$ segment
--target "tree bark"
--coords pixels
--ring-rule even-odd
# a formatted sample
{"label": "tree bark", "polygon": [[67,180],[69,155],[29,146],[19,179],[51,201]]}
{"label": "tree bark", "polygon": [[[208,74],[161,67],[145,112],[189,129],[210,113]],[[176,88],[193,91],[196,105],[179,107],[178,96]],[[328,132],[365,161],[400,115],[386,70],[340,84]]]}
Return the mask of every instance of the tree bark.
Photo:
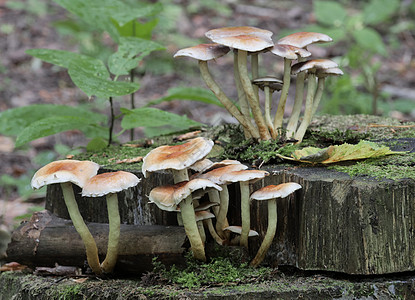
{"label": "tree bark", "polygon": [[[85,248],[79,235],[73,226],[72,222],[58,217],[45,210],[34,214],[29,222],[23,224],[13,232],[11,241],[7,250],[7,261],[15,261],[32,267],[41,266],[53,266],[57,264],[84,267],[86,257]],[[154,225],[129,225],[121,224],[119,253],[115,272],[140,274],[139,273],[152,270],[152,258],[158,256],[158,260],[167,265],[184,263],[183,255],[186,250],[185,246],[187,239],[183,227]],[[88,223],[87,225],[96,241],[101,261],[105,256],[108,237],[108,224]]]}

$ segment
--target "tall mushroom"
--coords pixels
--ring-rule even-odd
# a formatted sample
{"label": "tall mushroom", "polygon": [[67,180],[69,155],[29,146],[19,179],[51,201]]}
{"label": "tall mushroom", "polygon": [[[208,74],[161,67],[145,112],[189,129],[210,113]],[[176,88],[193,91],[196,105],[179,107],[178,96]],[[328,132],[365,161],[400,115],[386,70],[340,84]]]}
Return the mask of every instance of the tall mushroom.
{"label": "tall mushroom", "polygon": [[176,52],[175,57],[189,57],[197,59],[199,62],[199,66],[202,77],[205,83],[232,116],[241,124],[245,131],[255,138],[259,138],[258,130],[254,127],[248,117],[241,113],[241,112],[226,95],[214,79],[209,70],[207,62],[225,55],[230,49],[224,45],[214,44],[198,44],[200,45],[182,49]]}
{"label": "tall mushroom", "polygon": [[[171,146],[161,146],[150,151],[143,159],[142,171],[145,178],[148,172],[154,172],[160,170],[171,170],[173,174],[173,178],[175,183],[189,180],[188,169],[193,164],[207,156],[213,147],[213,141],[207,139],[202,137],[198,137],[190,140],[183,144]],[[183,222],[186,232],[192,233],[197,230],[197,226],[194,215],[193,202],[191,195],[190,195],[181,202],[181,211],[183,218]],[[189,237],[194,257],[199,260],[206,261],[203,244],[199,235],[190,237]]]}
{"label": "tall mushroom", "polygon": [[275,44],[273,48],[269,51],[276,55],[284,58],[284,67],[283,84],[275,116],[273,125],[275,130],[279,130],[282,126],[284,114],[284,112],[291,80],[291,65],[292,61],[298,59],[300,60],[311,55],[311,53],[304,49],[290,45],[282,44]]}
{"label": "tall mushroom", "polygon": [[258,95],[255,92],[248,74],[247,61],[247,57],[248,53],[255,53],[274,46],[274,44],[271,38],[272,34],[270,31],[248,26],[244,26],[240,27],[229,27],[214,29],[205,33],[206,36],[214,42],[223,45],[236,49],[237,49],[239,78],[240,78],[242,86],[249,103],[254,119],[259,131],[260,138],[263,140],[269,140],[271,136],[265,122],[259,103]]}
{"label": "tall mushroom", "polygon": [[270,185],[262,188],[252,193],[250,198],[256,200],[268,200],[268,224],[267,231],[264,238],[262,243],[256,255],[252,261],[251,261],[250,265],[254,267],[258,266],[263,260],[271,244],[276,232],[277,222],[277,207],[276,198],[284,198],[293,193],[302,187],[297,183],[290,182],[277,185]]}
{"label": "tall mushroom", "polygon": [[240,170],[238,171],[234,171],[228,172],[221,177],[221,179],[230,183],[239,182],[240,186],[241,198],[241,210],[242,230],[241,234],[240,245],[248,249],[248,236],[250,228],[250,201],[249,197],[250,193],[250,189],[249,185],[269,175],[268,171],[258,170]]}
{"label": "tall mushroom", "polygon": [[77,185],[82,188],[87,180],[97,174],[100,165],[90,161],[66,160],[58,160],[50,163],[39,169],[34,175],[31,182],[32,188],[37,189],[49,184],[60,183],[62,190],[64,200],[70,217],[76,230],[79,234],[85,246],[87,259],[89,265],[94,273],[98,275],[102,273],[99,261],[98,250],[94,239],[83,219],[78,207],[72,187],[72,183]]}
{"label": "tall mushroom", "polygon": [[308,76],[308,82],[306,100],[305,105],[304,116],[302,121],[295,134],[295,139],[300,143],[303,138],[307,128],[312,119],[313,105],[317,84],[316,79],[316,73],[320,70],[333,68],[337,68],[339,66],[334,61],[327,59],[315,59],[304,62],[296,63],[292,68],[292,72],[295,74],[307,72]]}
{"label": "tall mushroom", "polygon": [[[332,38],[327,35],[322,33],[312,32],[297,32],[286,36],[278,40],[277,44],[289,45],[297,47],[306,49],[309,45],[317,43],[324,43],[331,42]],[[293,110],[287,125],[287,137],[290,138],[293,136],[296,130],[298,121],[302,106],[304,86],[305,74],[301,73],[297,76],[295,96]],[[304,58],[299,58],[298,62],[304,61]]]}
{"label": "tall mushroom", "polygon": [[135,186],[140,182],[140,179],[135,175],[129,172],[121,171],[111,172],[99,174],[89,179],[84,185],[82,191],[82,196],[87,197],[97,197],[106,196],[108,216],[109,226],[109,232],[107,250],[106,256],[101,265],[102,271],[105,273],[111,273],[117,262],[120,233],[120,218],[117,193]]}

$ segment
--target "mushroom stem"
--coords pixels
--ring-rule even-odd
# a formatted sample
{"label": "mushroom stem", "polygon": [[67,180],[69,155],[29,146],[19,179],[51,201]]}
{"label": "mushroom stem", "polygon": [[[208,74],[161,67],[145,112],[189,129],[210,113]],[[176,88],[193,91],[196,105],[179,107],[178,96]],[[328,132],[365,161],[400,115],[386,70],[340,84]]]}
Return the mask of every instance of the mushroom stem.
{"label": "mushroom stem", "polygon": [[211,235],[214,239],[219,245],[223,245],[223,241],[221,237],[216,232],[211,219],[208,219],[204,220],[205,224],[207,224],[208,228],[208,229]]}
{"label": "mushroom stem", "polygon": [[85,223],[80,213],[75,197],[72,186],[71,182],[64,182],[66,183],[61,183],[62,191],[65,203],[67,207],[69,215],[71,219],[76,230],[80,236],[85,246],[86,250],[86,254],[88,263],[92,270],[95,274],[100,275],[102,272],[99,261],[98,250],[94,239],[88,228]]}
{"label": "mushroom stem", "polygon": [[250,209],[249,188],[249,182],[247,181],[242,181],[241,183],[240,181],[241,203],[241,213],[242,229],[240,237],[240,246],[242,246],[248,249],[248,240],[250,228]]}
{"label": "mushroom stem", "polygon": [[116,193],[111,193],[106,196],[107,204],[108,215],[109,227],[109,233],[108,240],[107,253],[105,258],[101,265],[103,272],[108,273],[112,272],[117,261],[119,245],[120,233],[120,217],[118,203],[118,198]]}
{"label": "mushroom stem", "polygon": [[189,177],[187,167],[186,169],[178,170],[172,170],[173,175],[173,179],[175,184],[184,181],[188,181],[189,179]]}
{"label": "mushroom stem", "polygon": [[267,231],[259,249],[256,255],[250,264],[251,266],[256,267],[262,262],[271,244],[276,232],[277,222],[277,203],[275,198],[273,199],[268,200],[268,224]]}
{"label": "mushroom stem", "polygon": [[319,77],[318,80],[317,89],[315,94],[314,99],[312,110],[312,116],[314,116],[317,110],[323,94],[325,82],[325,77]]}
{"label": "mushroom stem", "polygon": [[[259,77],[259,57],[258,53],[251,53],[251,70],[252,78],[255,79]],[[258,86],[254,84],[253,87],[254,92],[257,97],[258,98],[259,98],[258,95],[259,90]]]}
{"label": "mushroom stem", "polygon": [[[299,118],[301,111],[303,100],[304,94],[304,90],[305,72],[300,72],[297,76],[295,94],[295,98],[293,107],[291,115],[288,122],[286,130],[287,130],[286,137],[291,139],[294,135],[297,128]],[[307,60],[304,58],[298,57],[298,62],[301,62]]]}
{"label": "mushroom stem", "polygon": [[234,74],[235,84],[237,89],[238,97],[239,104],[241,112],[246,118],[250,118],[250,114],[249,105],[247,101],[245,93],[242,86],[239,74],[238,65],[238,51],[234,49],[234,66],[233,64]]}
{"label": "mushroom stem", "polygon": [[199,66],[202,77],[204,81],[209,88],[215,95],[233,117],[235,117],[240,124],[251,134],[253,138],[257,139],[261,136],[258,131],[252,124],[248,117],[241,114],[241,113],[238,109],[226,95],[215,81],[211,75],[209,71],[208,66],[206,61],[199,61]]}
{"label": "mushroom stem", "polygon": [[181,213],[186,234],[189,239],[194,258],[201,261],[206,261],[204,246],[201,237],[199,233],[197,224],[195,219],[195,215],[193,205],[192,197],[190,196],[180,202]]}
{"label": "mushroom stem", "polygon": [[264,111],[265,117],[265,121],[267,125],[270,132],[272,138],[275,139],[276,139],[277,135],[277,133],[274,127],[270,113],[271,109],[272,92],[269,86],[267,85],[264,86],[265,102]]}
{"label": "mushroom stem", "polygon": [[286,58],[284,58],[284,68],[283,83],[276,113],[274,121],[274,129],[278,131],[278,130],[282,128],[284,113],[286,102],[288,97],[288,93],[290,85],[291,75],[291,60]]}
{"label": "mushroom stem", "polygon": [[301,142],[305,134],[306,130],[308,126],[311,121],[312,116],[313,100],[316,88],[316,75],[312,73],[308,73],[308,83],[306,99],[304,116],[302,121],[295,135],[295,139],[299,141],[297,143]]}
{"label": "mushroom stem", "polygon": [[227,217],[228,208],[229,204],[229,196],[228,189],[226,184],[220,185],[220,186],[223,190],[219,192],[220,198],[219,215],[218,213],[216,225],[216,230],[219,236],[223,238],[227,238],[227,234],[222,229],[228,226]]}
{"label": "mushroom stem", "polygon": [[272,138],[269,132],[262,114],[257,95],[255,95],[251,81],[248,74],[247,63],[247,51],[242,50],[238,49],[238,68],[241,81],[243,88],[248,99],[249,104],[251,108],[253,116],[259,131],[259,134],[262,140],[268,140]]}

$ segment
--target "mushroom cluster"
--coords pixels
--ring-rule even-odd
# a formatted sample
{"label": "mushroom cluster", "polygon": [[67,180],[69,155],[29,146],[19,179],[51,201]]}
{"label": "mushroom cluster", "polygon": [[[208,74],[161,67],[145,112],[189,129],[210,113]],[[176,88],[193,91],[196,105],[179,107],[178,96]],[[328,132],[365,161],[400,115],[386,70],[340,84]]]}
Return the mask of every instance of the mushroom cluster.
{"label": "mushroom cluster", "polygon": [[[242,126],[246,138],[265,140],[280,138],[284,129],[286,138],[294,139],[297,143],[301,142],[321,99],[323,91],[325,78],[329,76],[338,76],[343,74],[334,61],[326,59],[314,59],[305,61],[312,54],[306,49],[310,44],[331,42],[332,38],[325,34],[313,32],[298,32],[279,39],[275,44],[271,38],[273,34],[271,31],[249,26],[242,26],[238,27],[228,27],[209,30],[205,35],[212,43],[202,44],[177,51],[173,57],[190,57],[198,60],[201,75],[205,83],[227,110]],[[208,68],[208,61],[217,59],[226,54],[232,50],[234,63],[233,72],[238,98],[238,104],[234,103],[225,93],[213,77]],[[270,52],[284,59],[284,73],[281,81],[273,76],[259,77],[259,55],[265,52]],[[292,75],[297,75],[294,105],[285,129],[283,124],[286,103]],[[273,91],[281,91],[273,120],[270,113],[273,108],[272,95]],[[265,101],[264,110],[260,107],[259,88],[265,91]],[[298,123],[304,102],[304,113],[301,124]],[[307,93],[304,101],[304,86],[305,80],[307,80]],[[248,71],[248,56],[250,56],[251,75]]]}
{"label": "mushroom cluster", "polygon": [[[153,203],[163,210],[178,213],[178,224],[183,226],[188,237],[193,255],[197,260],[206,261],[205,247],[206,237],[205,227],[207,228],[214,241],[220,245],[232,245],[237,244],[248,249],[248,238],[259,234],[250,228],[250,203],[251,199],[262,200],[268,200],[268,229],[261,246],[251,265],[256,267],[262,262],[276,232],[277,218],[276,198],[284,198],[302,187],[296,183],[286,183],[275,186],[267,186],[251,194],[253,183],[264,178],[270,174],[266,171],[250,169],[245,165],[235,160],[225,160],[214,163],[206,158],[213,146],[213,141],[202,137],[197,137],[182,144],[171,146],[161,146],[150,151],[143,159],[142,172],[146,178],[151,172],[171,170],[175,184],[154,187],[148,196],[150,203]],[[238,183],[240,188],[241,226],[229,225],[227,217],[230,201],[236,201],[236,199],[230,199],[227,186],[233,183]],[[231,239],[230,232],[238,234],[237,238]]]}
{"label": "mushroom cluster", "polygon": [[[117,260],[120,231],[120,217],[118,207],[117,193],[137,185],[141,181],[138,177],[131,173],[122,171],[98,174],[99,165],[91,161],[65,160],[58,160],[50,163],[39,169],[34,175],[31,182],[32,188],[37,189],[50,184],[59,183],[62,189],[63,197],[70,217],[76,230],[79,234],[84,244],[86,251],[87,262],[93,272],[97,275],[104,273],[109,273],[113,271]],[[80,212],[75,198],[72,183],[82,188],[82,195],[86,197],[98,197],[106,195],[109,224],[109,232],[107,253],[104,261],[100,264],[97,245]]]}

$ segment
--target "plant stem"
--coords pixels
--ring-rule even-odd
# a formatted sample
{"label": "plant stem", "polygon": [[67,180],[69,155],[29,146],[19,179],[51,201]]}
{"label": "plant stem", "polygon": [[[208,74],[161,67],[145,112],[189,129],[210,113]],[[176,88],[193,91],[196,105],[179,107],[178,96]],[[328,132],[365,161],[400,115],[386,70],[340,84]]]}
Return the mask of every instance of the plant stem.
{"label": "plant stem", "polygon": [[110,110],[111,114],[110,121],[109,136],[108,145],[109,147],[112,143],[113,128],[114,126],[115,117],[113,103],[113,98],[111,97],[109,97],[110,106]]}
{"label": "plant stem", "polygon": [[215,95],[233,117],[235,117],[240,124],[249,131],[253,138],[258,139],[260,136],[257,129],[253,126],[250,120],[241,114],[241,113],[238,109],[226,95],[215,81],[211,75],[208,68],[206,61],[199,61],[199,65],[202,77],[206,84],[209,88]]}
{"label": "plant stem", "polygon": [[276,199],[270,199],[272,200],[268,200],[268,225],[266,234],[260,247],[256,255],[250,264],[251,266],[256,267],[262,262],[271,244],[276,232],[277,222],[277,206]]}
{"label": "plant stem", "polygon": [[238,49],[238,68],[242,85],[249,102],[253,115],[255,121],[259,131],[259,134],[262,140],[268,140],[272,138],[269,132],[262,114],[257,95],[255,95],[251,81],[248,74],[247,63],[247,51],[242,50]]}
{"label": "plant stem", "polygon": [[109,233],[108,240],[107,253],[105,258],[101,265],[103,272],[107,273],[111,273],[117,261],[119,244],[120,232],[120,216],[119,211],[117,193],[111,193],[106,196],[107,204],[108,215],[109,225]]}
{"label": "plant stem", "polygon": [[[131,93],[130,97],[131,109],[134,109],[135,107],[135,92],[134,92],[132,93]],[[130,72],[130,82],[133,83],[134,81],[134,69],[131,69]],[[134,129],[133,127],[130,131],[130,141],[133,141],[134,139]]]}
{"label": "plant stem", "polygon": [[307,128],[311,121],[312,116],[313,100],[316,88],[316,75],[312,73],[308,73],[308,83],[306,99],[304,115],[303,119],[295,135],[295,139],[299,141],[297,143],[301,142],[305,134]]}
{"label": "plant stem", "polygon": [[249,188],[249,181],[242,181],[241,183],[240,181],[241,201],[241,213],[242,229],[240,237],[240,246],[244,247],[248,250],[248,240],[250,228],[250,209]]}
{"label": "plant stem", "polygon": [[285,107],[287,98],[288,98],[288,93],[290,85],[291,75],[291,60],[286,58],[284,58],[284,68],[283,83],[276,113],[274,120],[274,129],[278,131],[278,130],[282,128]]}
{"label": "plant stem", "polygon": [[[305,72],[300,72],[297,76],[295,94],[295,98],[293,107],[291,115],[289,119],[288,124],[286,130],[287,130],[286,137],[291,139],[294,135],[297,128],[299,118],[301,111],[303,101],[304,93]],[[298,57],[298,62],[301,62],[307,60],[304,58]]]}
{"label": "plant stem", "polygon": [[94,239],[88,228],[85,223],[80,213],[75,197],[72,186],[71,182],[61,183],[62,191],[65,203],[67,207],[69,215],[71,219],[76,230],[80,236],[85,246],[86,250],[86,254],[88,263],[92,270],[95,274],[100,275],[102,272],[99,261],[98,250]]}

